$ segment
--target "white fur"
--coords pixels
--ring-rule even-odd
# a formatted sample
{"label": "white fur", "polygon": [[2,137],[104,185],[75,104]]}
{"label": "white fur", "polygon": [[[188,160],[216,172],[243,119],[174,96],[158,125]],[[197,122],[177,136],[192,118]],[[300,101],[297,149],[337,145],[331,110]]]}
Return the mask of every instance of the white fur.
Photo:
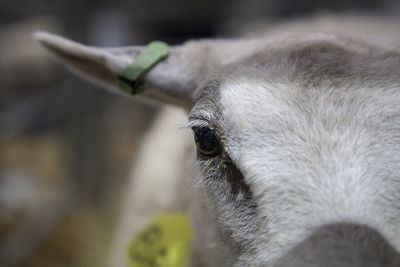
{"label": "white fur", "polygon": [[[258,77],[245,76],[230,79],[223,85],[221,103],[224,109],[224,121],[232,131],[227,139],[230,155],[242,171],[253,192],[258,205],[257,224],[265,226],[259,229],[256,255],[246,263],[252,266],[273,263],[298,242],[308,236],[319,226],[335,222],[345,222],[370,226],[380,231],[396,248],[400,250],[400,211],[395,203],[400,202],[400,191],[392,187],[399,184],[400,143],[398,137],[394,137],[390,128],[400,124],[400,120],[391,121],[392,125],[385,125],[375,129],[366,127],[362,128],[363,123],[370,119],[372,125],[378,125],[383,116],[390,114],[400,114],[400,87],[385,92],[384,88],[376,88],[377,100],[367,96],[370,88],[355,88],[339,97],[350,99],[357,94],[366,94],[365,103],[355,103],[351,106],[340,107],[332,105],[328,95],[337,88],[325,89],[318,88],[317,94],[312,98],[321,98],[318,103],[304,97],[296,99],[296,84],[289,85],[281,82],[268,82]],[[313,122],[308,121],[307,116],[310,111],[313,116]],[[393,144],[383,144],[388,140],[395,140]],[[382,145],[373,145],[381,141]],[[295,101],[301,101],[294,106]]]}

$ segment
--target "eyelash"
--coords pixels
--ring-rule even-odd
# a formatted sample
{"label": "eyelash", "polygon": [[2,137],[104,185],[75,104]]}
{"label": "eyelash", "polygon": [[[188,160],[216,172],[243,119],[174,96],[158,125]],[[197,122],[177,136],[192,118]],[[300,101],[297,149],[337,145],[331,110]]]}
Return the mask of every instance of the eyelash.
{"label": "eyelash", "polygon": [[214,128],[212,127],[211,127],[209,122],[204,120],[196,119],[192,120],[189,120],[184,126],[184,128],[191,128],[192,130],[196,128]]}

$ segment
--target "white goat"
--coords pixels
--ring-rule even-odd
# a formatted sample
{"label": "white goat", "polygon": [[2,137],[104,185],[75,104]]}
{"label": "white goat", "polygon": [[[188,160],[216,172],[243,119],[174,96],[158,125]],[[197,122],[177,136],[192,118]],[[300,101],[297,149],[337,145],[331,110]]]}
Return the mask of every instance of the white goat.
{"label": "white goat", "polygon": [[[173,47],[169,57],[155,66],[145,77],[146,89],[138,98],[151,98],[181,106],[190,114],[188,124],[194,131],[197,148],[197,174],[170,182],[176,185],[202,183],[190,191],[190,203],[195,235],[193,246],[192,266],[309,266],[400,266],[400,124],[400,28],[398,23],[385,23],[368,18],[355,20],[340,18],[293,24],[271,30],[263,38],[193,41]],[[120,92],[117,86],[117,77],[132,60],[142,51],[143,47],[109,49],[91,48],[45,33],[39,33],[35,36],[48,49],[73,70],[115,92]]]}

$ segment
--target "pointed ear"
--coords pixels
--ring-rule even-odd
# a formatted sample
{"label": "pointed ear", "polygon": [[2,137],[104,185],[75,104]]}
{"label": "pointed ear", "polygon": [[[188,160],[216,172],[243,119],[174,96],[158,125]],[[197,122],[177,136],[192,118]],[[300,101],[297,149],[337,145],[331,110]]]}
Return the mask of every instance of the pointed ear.
{"label": "pointed ear", "polygon": [[[105,48],[89,47],[46,32],[36,32],[34,36],[48,51],[75,73],[116,93],[128,95],[118,87],[118,76],[122,74],[125,69],[138,55],[144,51],[145,46],[136,46],[120,48]],[[190,108],[192,104],[194,91],[205,78],[208,68],[206,59],[208,56],[202,55],[210,49],[197,49],[195,45],[190,45],[176,46],[171,47],[169,54],[165,59],[159,62],[144,75],[144,90],[138,97],[158,100],[187,108]]]}

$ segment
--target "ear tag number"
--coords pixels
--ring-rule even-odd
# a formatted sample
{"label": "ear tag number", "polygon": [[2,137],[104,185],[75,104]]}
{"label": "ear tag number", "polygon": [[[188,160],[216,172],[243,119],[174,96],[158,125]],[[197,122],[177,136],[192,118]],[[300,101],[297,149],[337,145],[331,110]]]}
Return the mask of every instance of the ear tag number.
{"label": "ear tag number", "polygon": [[122,74],[118,76],[118,87],[124,91],[132,95],[137,94],[143,92],[143,76],[152,68],[159,62],[168,56],[169,52],[169,47],[166,43],[159,41],[152,41],[141,54],[135,58],[133,62],[126,67]]}
{"label": "ear tag number", "polygon": [[164,214],[155,218],[130,244],[128,248],[128,257],[129,267],[186,267],[188,264],[190,242],[192,234],[192,231],[188,217],[182,214]]}

